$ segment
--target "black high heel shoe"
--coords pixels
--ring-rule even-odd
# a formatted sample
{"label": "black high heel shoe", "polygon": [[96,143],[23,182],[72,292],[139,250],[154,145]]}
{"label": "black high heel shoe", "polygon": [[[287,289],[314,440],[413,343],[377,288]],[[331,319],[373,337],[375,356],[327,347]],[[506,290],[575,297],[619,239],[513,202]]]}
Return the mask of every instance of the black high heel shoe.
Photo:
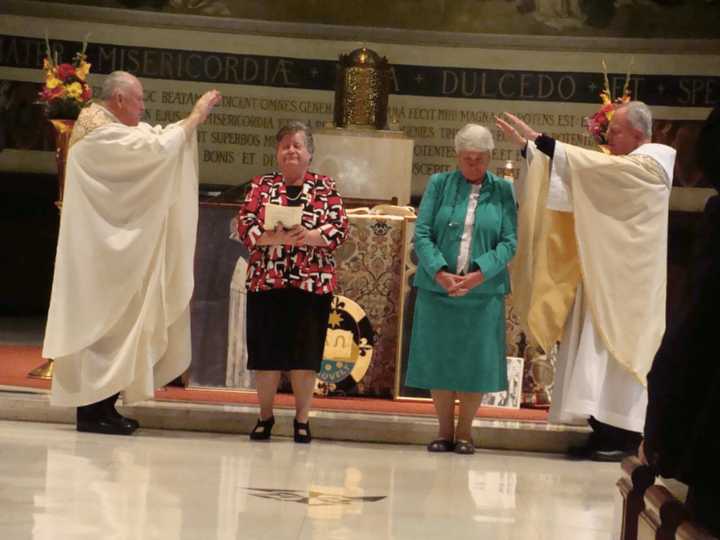
{"label": "black high heel shoe", "polygon": [[[312,438],[309,426],[309,421],[305,423],[301,423],[294,419],[293,428],[294,426],[294,441],[297,443],[311,443]],[[304,434],[300,432],[303,430]]]}
{"label": "black high heel shoe", "polygon": [[251,440],[268,440],[271,436],[271,432],[275,422],[273,415],[269,419],[265,420],[258,419],[256,425],[253,429],[249,435]]}

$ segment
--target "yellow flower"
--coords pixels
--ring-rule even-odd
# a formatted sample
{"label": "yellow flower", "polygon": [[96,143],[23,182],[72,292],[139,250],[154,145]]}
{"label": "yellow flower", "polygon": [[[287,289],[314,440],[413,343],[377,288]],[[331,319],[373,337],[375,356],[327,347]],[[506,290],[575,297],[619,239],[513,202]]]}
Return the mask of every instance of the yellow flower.
{"label": "yellow flower", "polygon": [[92,65],[82,60],[80,64],[76,69],[76,75],[80,80],[85,81]]}
{"label": "yellow flower", "polygon": [[47,74],[46,83],[46,87],[50,89],[53,89],[62,84],[62,83],[59,79],[55,77],[53,72],[48,72]]}
{"label": "yellow flower", "polygon": [[75,99],[79,99],[82,94],[83,90],[82,86],[79,82],[75,82],[66,86],[66,91],[68,96]]}

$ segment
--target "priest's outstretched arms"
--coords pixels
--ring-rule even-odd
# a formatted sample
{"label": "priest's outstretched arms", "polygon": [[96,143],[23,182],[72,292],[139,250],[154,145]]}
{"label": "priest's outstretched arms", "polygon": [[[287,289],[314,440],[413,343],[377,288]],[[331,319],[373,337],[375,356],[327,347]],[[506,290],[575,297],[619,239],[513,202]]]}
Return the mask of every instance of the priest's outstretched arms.
{"label": "priest's outstretched arms", "polygon": [[560,341],[550,418],[552,422],[573,423],[587,419],[594,431],[587,445],[574,449],[572,455],[599,460],[618,460],[638,448],[647,401],[646,376],[665,329],[665,306],[668,211],[675,150],[665,145],[652,143],[652,114],[643,102],[633,101],[616,105],[608,125],[606,153],[563,143],[534,130],[515,115],[505,113],[495,121],[507,140],[521,149],[525,158],[521,179],[515,184],[519,207],[517,252],[511,275],[514,305],[526,333],[548,352]]}
{"label": "priest's outstretched arms", "polygon": [[186,133],[188,139],[194,135],[198,126],[203,123],[214,106],[220,102],[221,98],[220,93],[216,90],[211,90],[202,95],[195,104],[191,113],[181,124]]}
{"label": "priest's outstretched arms", "polygon": [[77,430],[111,434],[131,434],[138,426],[137,421],[120,416],[113,405],[121,391],[126,404],[153,398],[155,388],[167,384],[186,370],[191,360],[189,304],[193,288],[193,262],[198,210],[198,182],[197,129],[221,98],[214,89],[201,96],[186,119],[162,128],[141,122],[145,112],[142,83],[127,72],[112,72],[104,82],[100,101],[82,110],[71,137],[51,300],[42,356],[56,360],[50,401],[55,405],[77,407]]}

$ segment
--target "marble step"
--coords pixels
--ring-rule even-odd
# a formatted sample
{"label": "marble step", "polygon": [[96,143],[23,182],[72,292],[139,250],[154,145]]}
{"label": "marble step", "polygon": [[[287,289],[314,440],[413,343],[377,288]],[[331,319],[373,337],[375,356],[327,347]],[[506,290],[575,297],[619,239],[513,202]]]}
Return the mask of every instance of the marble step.
{"label": "marble step", "polygon": [[[314,438],[327,440],[424,445],[435,437],[437,423],[432,417],[418,416],[313,410],[311,414],[311,427]],[[254,427],[257,417],[257,407],[233,404],[212,404],[171,401],[148,401],[129,407],[118,406],[122,413],[137,419],[144,428],[246,434]],[[580,444],[588,437],[589,427],[558,425],[532,421],[476,419],[473,425],[473,439],[478,447],[489,449],[543,452],[564,452],[569,446]],[[7,420],[75,424],[75,410],[71,408],[51,407],[47,392],[32,392],[18,388],[0,389],[0,419]],[[277,408],[275,412],[276,424],[273,430],[273,437],[292,437],[293,410]]]}

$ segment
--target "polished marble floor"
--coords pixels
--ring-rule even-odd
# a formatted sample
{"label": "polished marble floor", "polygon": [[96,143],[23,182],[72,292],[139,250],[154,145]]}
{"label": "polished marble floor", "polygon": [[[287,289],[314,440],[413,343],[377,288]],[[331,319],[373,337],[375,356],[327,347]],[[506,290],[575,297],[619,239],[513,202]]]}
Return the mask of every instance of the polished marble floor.
{"label": "polished marble floor", "polygon": [[296,445],[290,439],[278,438],[269,443],[251,443],[246,436],[152,430],[143,430],[128,438],[76,433],[70,425],[2,421],[0,425],[0,538],[9,540],[120,539],[124,540],[319,539],[550,539],[575,540],[615,538],[617,465],[567,461],[556,455],[481,451],[473,456],[428,454],[422,446],[328,442],[317,440],[310,445]]}

